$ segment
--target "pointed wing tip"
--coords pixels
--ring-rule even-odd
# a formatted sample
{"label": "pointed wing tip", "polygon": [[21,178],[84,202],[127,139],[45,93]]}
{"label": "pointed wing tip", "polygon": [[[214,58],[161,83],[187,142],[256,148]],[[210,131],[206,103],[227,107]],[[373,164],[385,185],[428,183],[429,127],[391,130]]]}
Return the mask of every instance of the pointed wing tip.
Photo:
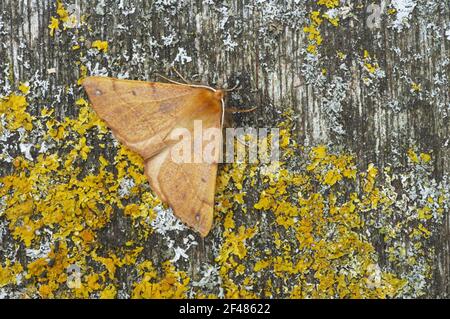
{"label": "pointed wing tip", "polygon": [[92,86],[94,83],[94,82],[98,81],[99,77],[100,78],[102,77],[94,76],[88,76],[81,81],[81,85],[85,88]]}
{"label": "pointed wing tip", "polygon": [[109,88],[107,85],[105,86],[108,82],[109,78],[105,77],[97,76],[91,76],[84,78],[81,83],[81,84],[85,90],[95,110],[97,105],[99,105],[98,100],[98,98],[102,96],[105,92],[107,92]]}
{"label": "pointed wing tip", "polygon": [[209,229],[197,229],[197,230],[202,238],[205,238],[209,233],[211,229],[212,228],[207,228]]}
{"label": "pointed wing tip", "polygon": [[205,217],[203,220],[203,217],[199,223],[192,226],[201,236],[203,238],[204,238],[208,235],[212,228],[212,224],[213,220],[212,213],[210,216],[209,214],[204,216]]}
{"label": "pointed wing tip", "polygon": [[83,79],[82,79],[81,84],[85,89],[87,85],[88,87],[91,83],[92,85],[92,77],[87,77]]}
{"label": "pointed wing tip", "polygon": [[81,83],[82,86],[88,94],[89,98],[91,98],[92,89],[95,85],[95,81],[92,77],[88,77],[84,79],[83,79]]}
{"label": "pointed wing tip", "polygon": [[114,78],[110,78],[106,76],[87,76],[89,77],[85,77],[81,82],[81,84],[84,88],[89,87],[96,83],[105,83],[109,81],[114,80]]}

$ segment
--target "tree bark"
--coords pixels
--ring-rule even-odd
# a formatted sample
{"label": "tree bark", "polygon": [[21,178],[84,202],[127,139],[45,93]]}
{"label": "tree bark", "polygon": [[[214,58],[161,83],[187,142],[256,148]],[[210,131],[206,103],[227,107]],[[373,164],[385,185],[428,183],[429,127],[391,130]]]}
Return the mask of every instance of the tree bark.
{"label": "tree bark", "polygon": [[[431,208],[430,219],[417,218],[418,210],[426,205],[427,195],[437,200],[441,193],[448,194],[449,151],[450,1],[406,0],[372,4],[373,1],[318,1],[308,0],[226,1],[65,0],[62,7],[78,21],[71,25],[57,12],[58,4],[49,0],[1,0],[0,7],[0,95],[5,100],[23,83],[28,81],[30,86],[27,111],[45,126],[41,111],[46,107],[54,111],[52,117],[62,122],[66,118],[77,118],[79,113],[75,103],[80,97],[86,97],[77,80],[85,75],[97,74],[141,80],[160,81],[154,73],[175,77],[168,68],[172,65],[191,81],[215,87],[231,87],[239,81],[239,89],[228,96],[228,105],[245,109],[256,106],[256,112],[233,115],[235,127],[278,127],[281,122],[290,122],[291,139],[308,150],[318,145],[327,145],[329,152],[353,154],[359,172],[365,173],[369,164],[377,166],[380,187],[394,187],[399,204],[403,195],[407,196],[405,211],[397,207],[391,215],[371,224],[372,217],[361,212],[361,218],[367,222],[358,232],[374,248],[373,257],[383,274],[390,273],[407,283],[390,297],[448,297],[450,275],[448,197]],[[95,231],[96,241],[93,247],[97,255],[110,258],[132,240],[143,249],[136,262],[151,261],[160,277],[167,272],[162,263],[171,259],[176,271],[184,271],[191,280],[185,295],[198,296],[194,290],[221,296],[232,290],[223,274],[205,275],[209,269],[224,267],[218,259],[226,241],[221,224],[226,216],[218,217],[220,226],[204,240],[187,229],[169,231],[165,234],[154,233],[144,241],[133,234],[140,231],[124,213],[124,209],[117,206],[105,225]],[[274,233],[279,232],[282,241],[294,242],[289,232],[276,225],[272,208],[263,213],[254,207],[267,185],[261,182],[253,186],[244,183],[246,212],[234,205],[235,233],[241,225],[250,228],[260,224],[256,238],[246,240],[248,254],[268,247],[275,252]],[[251,260],[236,260],[247,268],[244,277],[260,278],[247,291],[254,292],[256,297],[267,297],[264,291],[271,288],[273,297],[291,297],[297,283],[319,286],[318,270],[307,275],[289,273],[294,282],[288,282],[271,266],[258,272],[252,270],[256,256],[246,256]],[[3,203],[1,216],[0,265],[20,263],[25,272],[36,258],[28,249],[37,249],[39,258],[52,258],[42,251],[46,244],[36,237],[29,248],[14,234],[7,208]],[[102,290],[110,284],[117,288],[118,297],[130,297],[141,278],[133,264],[120,266],[116,264],[115,279],[104,279]],[[105,150],[91,143],[92,153],[97,155],[86,162],[74,162],[82,171],[78,177],[83,178],[98,166],[98,155],[103,154],[114,167],[112,154],[118,152],[111,135]],[[23,280],[0,287],[0,296],[47,296],[39,290],[40,283]],[[20,134],[15,134],[0,142],[12,159],[24,155]],[[419,154],[431,154],[431,163],[419,169],[408,155],[410,149]],[[389,166],[409,184],[385,182],[383,171]],[[0,161],[2,178],[15,173],[14,161]],[[42,136],[35,123],[26,143],[39,144]],[[430,232],[429,238],[414,239],[414,231],[423,223]],[[329,269],[338,279],[339,269],[353,266],[347,259]],[[87,265],[100,273],[105,267],[102,262],[86,259]],[[306,151],[287,164],[289,171],[295,171]],[[244,290],[245,282],[233,269],[232,280]],[[59,285],[53,296],[69,294],[70,289]],[[175,261],[176,247],[182,247],[187,255]],[[49,27],[52,17],[60,21],[52,36]],[[108,50],[96,49],[96,40],[107,41]],[[51,237],[47,241],[51,251],[60,240]],[[389,258],[401,250],[405,248],[407,257]],[[193,287],[192,282],[200,282],[209,277],[211,287],[204,283]],[[295,245],[291,253],[301,257],[303,251]],[[40,151],[32,147],[31,157],[35,162]],[[323,41],[317,39],[307,27],[314,27]],[[399,231],[394,239],[389,239],[389,229]],[[343,194],[356,190],[344,183]],[[145,199],[129,197],[129,202],[142,203]],[[85,296],[98,297],[100,292],[94,290]],[[80,137],[66,136],[77,144]],[[266,229],[266,217],[273,222]],[[326,296],[342,297],[336,292]],[[87,135],[90,144],[94,135]],[[270,277],[273,287],[267,288]],[[82,64],[88,70],[83,75]],[[30,292],[33,285],[38,291]]]}

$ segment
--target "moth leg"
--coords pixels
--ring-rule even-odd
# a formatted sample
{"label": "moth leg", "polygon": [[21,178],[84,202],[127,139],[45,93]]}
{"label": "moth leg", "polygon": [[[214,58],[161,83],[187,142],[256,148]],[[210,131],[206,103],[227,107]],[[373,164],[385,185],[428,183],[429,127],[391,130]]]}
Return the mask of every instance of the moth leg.
{"label": "moth leg", "polygon": [[228,92],[234,91],[236,88],[240,86],[240,83],[238,79],[236,83],[232,88],[228,89],[223,89],[223,91]]}
{"label": "moth leg", "polygon": [[187,81],[177,70],[174,65],[173,67],[172,65],[172,69],[178,76],[180,78],[187,84],[192,84],[192,83]]}

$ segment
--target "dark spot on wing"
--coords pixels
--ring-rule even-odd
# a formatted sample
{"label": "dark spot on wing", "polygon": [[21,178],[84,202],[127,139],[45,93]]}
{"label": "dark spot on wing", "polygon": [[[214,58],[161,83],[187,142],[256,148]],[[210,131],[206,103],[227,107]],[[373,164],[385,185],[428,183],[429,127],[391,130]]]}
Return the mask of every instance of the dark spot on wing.
{"label": "dark spot on wing", "polygon": [[163,99],[160,104],[159,109],[161,112],[166,113],[170,112],[178,107],[179,103],[173,100],[169,100],[165,101]]}

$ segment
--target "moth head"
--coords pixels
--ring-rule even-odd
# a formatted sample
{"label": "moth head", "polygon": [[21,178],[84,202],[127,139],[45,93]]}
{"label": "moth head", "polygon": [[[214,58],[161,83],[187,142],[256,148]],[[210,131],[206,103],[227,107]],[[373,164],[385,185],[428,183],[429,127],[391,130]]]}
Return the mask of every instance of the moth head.
{"label": "moth head", "polygon": [[226,96],[226,92],[224,90],[218,89],[216,90],[215,90],[214,94],[215,98],[217,98],[219,100],[224,100],[225,96]]}

